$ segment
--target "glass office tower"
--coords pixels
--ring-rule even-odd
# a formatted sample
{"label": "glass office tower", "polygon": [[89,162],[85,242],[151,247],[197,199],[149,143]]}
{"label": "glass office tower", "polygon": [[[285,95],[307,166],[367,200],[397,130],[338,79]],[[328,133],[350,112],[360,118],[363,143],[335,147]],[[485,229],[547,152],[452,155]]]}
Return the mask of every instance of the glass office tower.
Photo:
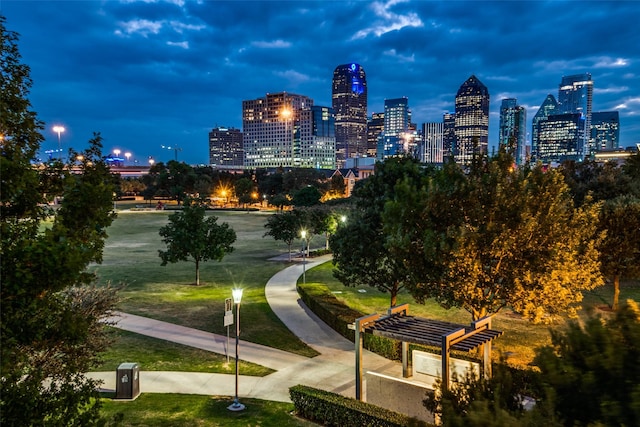
{"label": "glass office tower", "polygon": [[502,100],[500,111],[499,134],[499,146],[508,148],[506,149],[511,152],[514,157],[515,162],[519,165],[524,163],[527,157],[526,136],[526,110],[524,107],[517,105],[517,99],[513,98],[507,98]]}
{"label": "glass office tower", "polygon": [[456,162],[463,163],[469,163],[475,153],[487,153],[488,149],[489,107],[490,96],[487,87],[474,75],[473,75],[461,85],[456,95],[455,102],[455,151],[454,155]]}
{"label": "glass office tower", "polygon": [[558,97],[559,113],[574,113],[581,114],[585,117],[583,121],[585,128],[581,133],[582,138],[578,143],[579,158],[584,158],[590,154],[594,149],[590,143],[590,134],[592,114],[592,106],[593,84],[591,73],[585,73],[567,76],[563,76],[559,88]]}
{"label": "glass office tower", "polygon": [[339,65],[334,71],[332,85],[332,106],[335,116],[336,158],[339,167],[343,167],[348,157],[364,157],[367,153],[367,88],[366,75],[363,67],[355,63]]}

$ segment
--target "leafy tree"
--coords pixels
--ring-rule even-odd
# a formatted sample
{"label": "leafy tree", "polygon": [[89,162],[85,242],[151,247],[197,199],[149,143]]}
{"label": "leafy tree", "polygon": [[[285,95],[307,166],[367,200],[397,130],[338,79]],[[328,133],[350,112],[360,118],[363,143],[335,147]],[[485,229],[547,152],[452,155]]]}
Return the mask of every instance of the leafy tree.
{"label": "leafy tree", "polygon": [[254,191],[254,184],[252,180],[246,177],[242,177],[235,182],[235,193],[239,203],[240,203],[244,206],[252,201],[252,194]]}
{"label": "leafy tree", "polygon": [[541,377],[548,392],[545,398],[546,404],[552,405],[564,425],[580,426],[595,425],[629,426],[640,425],[640,327],[640,310],[636,302],[629,300],[608,322],[598,317],[589,318],[583,325],[572,321],[565,332],[552,331],[552,345],[539,349],[534,362],[541,370]]}
{"label": "leafy tree", "polygon": [[640,277],[640,199],[627,195],[605,202],[600,214],[599,227],[606,235],[600,246],[600,257],[603,274],[613,280],[614,290],[612,308],[617,311],[620,288],[620,277]]}
{"label": "leafy tree", "polygon": [[568,161],[563,163],[559,170],[564,176],[575,202],[578,206],[582,205],[587,198],[597,201],[606,200],[610,200],[622,195],[628,194],[631,188],[631,180],[615,162],[600,163],[593,161],[576,162],[574,161]]}
{"label": "leafy tree", "polygon": [[403,289],[408,279],[408,273],[404,264],[391,256],[386,246],[386,237],[383,232],[384,222],[383,214],[385,202],[395,196],[395,184],[400,181],[419,182],[422,174],[416,161],[410,158],[395,158],[376,164],[375,173],[354,190],[352,197],[355,207],[349,214],[348,223],[340,225],[330,239],[330,246],[333,252],[334,276],[346,286],[370,286],[390,294],[390,306],[395,305],[398,293]]}
{"label": "leafy tree", "polygon": [[291,262],[291,248],[293,241],[299,237],[302,224],[299,212],[295,210],[276,213],[269,217],[265,225],[266,231],[263,237],[270,236],[287,244],[289,253],[289,262]]}
{"label": "leafy tree", "polygon": [[[18,36],[5,28],[5,17],[0,17],[1,44],[0,163],[2,174],[0,197],[0,284],[0,319],[0,423],[4,426],[41,425],[62,426],[92,426],[100,423],[97,383],[83,374],[97,365],[99,354],[109,341],[104,322],[115,305],[118,296],[112,287],[96,289],[89,286],[96,278],[85,269],[91,264],[101,262],[106,229],[113,222],[112,197],[115,190],[115,181],[103,159],[101,151],[101,138],[97,133],[83,153],[70,152],[69,158],[78,161],[78,173],[72,173],[59,160],[37,167],[31,165],[43,138],[40,132],[44,125],[32,110],[28,95],[32,84],[29,67],[22,64],[17,44]],[[51,209],[47,203],[55,196],[63,196],[58,210]]]}
{"label": "leafy tree", "polygon": [[319,190],[316,187],[308,186],[295,192],[293,196],[292,202],[295,207],[308,207],[313,206],[319,204],[322,196]]}
{"label": "leafy tree", "polygon": [[206,217],[206,208],[203,202],[187,198],[184,203],[183,209],[170,215],[168,224],[160,229],[159,234],[163,237],[163,241],[167,246],[167,251],[159,250],[159,255],[162,261],[161,265],[165,266],[169,263],[192,260],[195,264],[196,286],[200,285],[200,263],[210,260],[221,261],[225,255],[233,251],[233,244],[236,239],[236,232],[226,223],[218,224],[215,216]]}
{"label": "leafy tree", "polygon": [[397,262],[403,264],[410,277],[406,287],[418,302],[433,298],[445,307],[461,307],[469,312],[474,320],[509,307],[534,322],[549,321],[562,314],[576,315],[576,305],[582,298],[582,292],[603,284],[599,269],[596,228],[599,205],[586,203],[576,210],[562,175],[554,170],[544,171],[538,166],[513,169],[513,158],[502,149],[491,159],[485,155],[476,156],[466,172],[452,162],[446,164],[441,171],[433,171],[420,186],[406,180],[397,185],[394,199],[387,204],[383,218],[385,229],[386,247]]}

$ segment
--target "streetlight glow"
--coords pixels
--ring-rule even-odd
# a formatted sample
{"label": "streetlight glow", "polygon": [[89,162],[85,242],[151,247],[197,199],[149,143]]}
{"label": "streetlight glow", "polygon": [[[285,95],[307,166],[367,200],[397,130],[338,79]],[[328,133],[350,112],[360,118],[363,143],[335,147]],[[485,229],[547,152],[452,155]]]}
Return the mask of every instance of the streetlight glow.
{"label": "streetlight glow", "polygon": [[127,161],[128,163],[132,154],[129,152],[125,152],[124,155]]}
{"label": "streetlight glow", "polygon": [[308,246],[306,241],[307,231],[303,229],[302,231],[301,229],[301,237],[303,241],[303,284],[306,284],[306,254]]}
{"label": "streetlight glow", "polygon": [[[61,133],[65,132],[65,128],[63,126],[57,125],[55,126],[53,126],[52,130],[57,133],[58,139],[58,151],[61,153],[61,138]],[[61,158],[61,154],[58,155],[60,159]]]}
{"label": "streetlight glow", "polygon": [[243,293],[243,289],[233,289],[232,294],[233,300],[236,305],[236,350],[235,373],[235,396],[233,404],[227,407],[228,410],[235,411],[241,411],[245,409],[245,405],[241,404],[238,397],[238,384],[239,372],[238,368],[239,364],[238,349],[239,345],[240,321],[240,305],[242,298]]}

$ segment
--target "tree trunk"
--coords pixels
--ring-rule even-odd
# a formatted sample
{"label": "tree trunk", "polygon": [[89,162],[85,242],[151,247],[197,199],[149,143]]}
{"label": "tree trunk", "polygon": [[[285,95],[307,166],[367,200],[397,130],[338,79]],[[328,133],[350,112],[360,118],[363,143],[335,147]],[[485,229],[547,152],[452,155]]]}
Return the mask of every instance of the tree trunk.
{"label": "tree trunk", "polygon": [[393,290],[390,293],[390,306],[393,307],[396,305],[397,301],[397,291]]}
{"label": "tree trunk", "polygon": [[196,259],[195,261],[196,271],[196,286],[199,286],[200,282],[199,269],[199,260]]}
{"label": "tree trunk", "polygon": [[613,299],[612,310],[617,311],[618,309],[619,298],[620,288],[620,276],[619,274],[615,274],[613,284],[614,282],[614,292]]}

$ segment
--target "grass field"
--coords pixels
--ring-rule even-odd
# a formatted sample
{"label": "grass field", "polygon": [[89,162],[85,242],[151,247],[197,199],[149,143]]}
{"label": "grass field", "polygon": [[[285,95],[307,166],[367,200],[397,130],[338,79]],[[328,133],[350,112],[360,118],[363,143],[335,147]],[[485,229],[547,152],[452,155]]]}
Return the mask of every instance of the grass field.
{"label": "grass field", "polygon": [[111,420],[122,419],[118,426],[129,427],[153,427],[160,426],[183,427],[246,427],[250,426],[273,427],[305,427],[317,425],[293,416],[293,404],[252,399],[243,399],[242,402],[246,407],[245,411],[233,412],[227,409],[233,399],[228,397],[166,394],[141,394],[135,401],[121,401],[104,399],[101,414]]}

